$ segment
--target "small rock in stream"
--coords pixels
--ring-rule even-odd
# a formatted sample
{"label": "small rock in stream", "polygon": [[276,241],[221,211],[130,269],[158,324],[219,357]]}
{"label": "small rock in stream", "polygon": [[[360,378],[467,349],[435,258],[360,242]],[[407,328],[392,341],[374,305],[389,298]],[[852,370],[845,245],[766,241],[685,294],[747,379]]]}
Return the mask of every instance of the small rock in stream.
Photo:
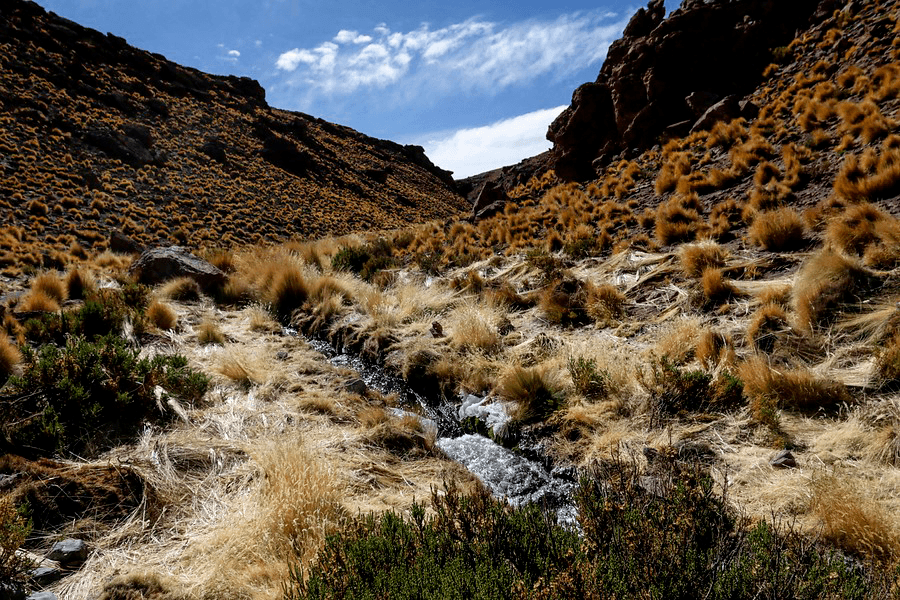
{"label": "small rock in stream", "polygon": [[76,539],[71,538],[55,543],[45,558],[56,561],[65,565],[79,565],[87,559],[88,553],[88,546],[84,541]]}
{"label": "small rock in stream", "polygon": [[365,394],[368,388],[367,384],[361,379],[355,378],[345,383],[343,387],[348,392],[352,394],[363,395]]}

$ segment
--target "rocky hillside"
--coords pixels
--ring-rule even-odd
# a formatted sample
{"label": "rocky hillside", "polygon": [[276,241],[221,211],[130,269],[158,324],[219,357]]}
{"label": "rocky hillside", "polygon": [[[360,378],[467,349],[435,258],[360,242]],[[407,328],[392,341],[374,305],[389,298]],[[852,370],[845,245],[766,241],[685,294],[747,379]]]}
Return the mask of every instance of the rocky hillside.
{"label": "rocky hillside", "polygon": [[7,267],[14,262],[40,266],[60,266],[69,254],[104,246],[111,231],[121,231],[144,244],[174,239],[194,246],[244,244],[396,226],[454,215],[466,208],[448,173],[434,166],[420,148],[375,139],[308,115],[270,108],[258,83],[246,78],[213,76],[169,62],[163,56],[136,49],[112,34],[105,35],[49,13],[30,1],[14,0],[0,7],[0,215],[5,226],[0,259]]}

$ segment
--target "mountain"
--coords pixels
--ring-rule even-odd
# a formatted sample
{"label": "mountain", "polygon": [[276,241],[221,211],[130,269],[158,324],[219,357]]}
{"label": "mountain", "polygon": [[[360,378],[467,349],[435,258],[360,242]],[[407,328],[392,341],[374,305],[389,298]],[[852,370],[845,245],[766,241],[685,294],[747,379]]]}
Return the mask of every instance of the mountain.
{"label": "mountain", "polygon": [[453,216],[468,207],[456,192],[450,173],[435,167],[420,148],[379,140],[311,116],[269,107],[259,83],[247,78],[214,76],[172,63],[161,56],[129,46],[124,39],[85,28],[24,0],[11,0],[0,9],[0,216],[7,226],[0,251],[7,266],[16,259],[36,267],[59,266],[69,252],[103,248],[111,231],[120,231],[143,245],[172,239],[196,246],[225,246],[345,233],[372,228],[393,228],[410,223]]}

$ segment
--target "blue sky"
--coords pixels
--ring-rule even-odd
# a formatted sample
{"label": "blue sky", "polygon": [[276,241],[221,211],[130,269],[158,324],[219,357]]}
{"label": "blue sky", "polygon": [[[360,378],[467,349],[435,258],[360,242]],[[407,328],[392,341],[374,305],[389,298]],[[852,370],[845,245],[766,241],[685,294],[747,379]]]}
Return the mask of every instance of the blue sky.
{"label": "blue sky", "polygon": [[[631,14],[643,3],[625,0],[482,2],[338,0],[331,2],[296,0],[37,0],[42,6],[83,25],[124,37],[132,45],[165,55],[170,60],[212,73],[250,76],[264,85],[271,106],[304,112],[351,127],[372,136],[423,145],[434,162],[462,177],[516,162],[550,147],[544,136],[547,126],[570,100],[572,91],[582,82],[595,80],[609,44],[618,37]],[[669,11],[675,8],[678,0],[666,0]]]}

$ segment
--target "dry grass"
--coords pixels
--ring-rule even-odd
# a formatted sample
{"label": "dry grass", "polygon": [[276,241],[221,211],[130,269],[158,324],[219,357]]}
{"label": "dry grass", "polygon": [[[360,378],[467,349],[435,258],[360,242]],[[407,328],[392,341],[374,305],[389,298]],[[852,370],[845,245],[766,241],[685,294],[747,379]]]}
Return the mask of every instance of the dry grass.
{"label": "dry grass", "polygon": [[83,299],[97,290],[97,284],[95,279],[87,272],[77,268],[70,271],[65,278],[65,284],[68,297],[72,299]]}
{"label": "dry grass", "polygon": [[225,335],[216,323],[210,320],[205,320],[196,328],[196,332],[200,345],[214,344],[223,345],[225,341]]}
{"label": "dry grass", "polygon": [[262,295],[271,306],[274,313],[277,317],[283,320],[289,319],[294,310],[301,307],[307,299],[309,291],[306,279],[298,268],[289,264],[280,263],[272,266],[272,272],[267,275],[267,279],[271,282],[270,287],[262,289]]}
{"label": "dry grass", "polygon": [[689,196],[678,196],[659,205],[655,220],[655,233],[657,241],[663,245],[667,245],[679,242],[691,241],[697,237],[699,232],[706,226],[699,213],[699,201],[695,195]]}
{"label": "dry grass", "polygon": [[721,269],[711,268],[707,268],[703,270],[701,281],[701,288],[706,299],[710,304],[719,305],[727,301],[737,294],[737,291],[733,284],[724,277]]}
{"label": "dry grass", "polygon": [[840,214],[829,220],[826,232],[826,239],[830,244],[846,253],[862,257],[867,265],[885,268],[894,266],[900,257],[900,221],[870,203],[864,202],[849,207]]}
{"label": "dry grass", "polygon": [[60,305],[58,301],[52,297],[40,291],[31,291],[20,301],[17,307],[20,311],[29,312],[54,312],[60,310]]}
{"label": "dry grass", "polygon": [[15,369],[22,360],[22,356],[19,350],[5,334],[0,334],[0,381],[4,381],[13,373]]}
{"label": "dry grass", "polygon": [[761,415],[768,409],[778,408],[806,412],[815,412],[819,410],[831,410],[845,403],[850,402],[851,398],[845,386],[837,382],[827,380],[819,377],[809,370],[804,368],[793,369],[772,367],[766,358],[756,354],[739,365],[738,373],[745,385],[745,390],[750,400],[751,409],[756,419],[765,422]]}
{"label": "dry grass", "polygon": [[174,330],[177,325],[177,315],[174,310],[170,305],[157,301],[153,301],[147,309],[146,315],[150,322],[156,327],[161,330]]}
{"label": "dry grass", "polygon": [[724,266],[728,256],[727,250],[714,241],[704,241],[697,244],[690,244],[682,245],[678,251],[678,256],[682,269],[687,277],[700,277],[705,269],[710,267],[715,268],[720,268]]}
{"label": "dry grass", "polygon": [[748,236],[752,242],[769,251],[780,252],[795,250],[802,247],[806,242],[805,227],[803,218],[797,211],[788,207],[776,210],[757,213],[748,230]]}
{"label": "dry grass", "polygon": [[195,280],[189,277],[180,277],[169,281],[162,286],[159,293],[162,297],[177,301],[195,301],[200,299],[201,289]]}
{"label": "dry grass", "polygon": [[787,314],[782,304],[774,302],[766,302],[751,317],[747,330],[747,338],[757,350],[766,353],[772,353],[778,334],[789,329]]}
{"label": "dry grass", "polygon": [[454,310],[449,319],[450,337],[453,345],[457,348],[470,351],[494,352],[501,347],[502,341],[497,325],[500,319],[500,315],[489,307],[480,307],[472,303],[466,303]]}
{"label": "dry grass", "polygon": [[872,495],[866,484],[858,479],[850,481],[847,477],[835,474],[819,476],[812,484],[811,508],[824,525],[823,536],[827,540],[848,553],[892,565],[900,559],[900,535],[895,518]]}
{"label": "dry grass", "polygon": [[792,303],[798,327],[805,330],[809,330],[831,319],[835,311],[839,310],[842,304],[859,297],[877,281],[874,275],[856,261],[829,248],[824,248],[808,258],[801,267],[796,276],[792,292]]}
{"label": "dry grass", "polygon": [[35,294],[42,294],[54,300],[61,305],[68,297],[66,286],[62,280],[54,273],[50,272],[44,272],[36,277],[31,284],[31,292]]}
{"label": "dry grass", "polygon": [[733,364],[735,361],[735,353],[733,339],[728,335],[708,328],[701,331],[695,352],[695,356],[706,369],[714,369],[721,364]]}
{"label": "dry grass", "polygon": [[675,364],[683,364],[691,358],[698,343],[702,331],[699,319],[691,317],[685,317],[671,324],[661,333],[653,351],[654,355],[666,357]]}
{"label": "dry grass", "polygon": [[587,293],[586,308],[588,314],[598,327],[607,327],[614,326],[623,315],[627,297],[612,284],[605,283],[603,284],[589,286]]}
{"label": "dry grass", "polygon": [[524,423],[543,420],[547,418],[564,405],[564,389],[560,373],[556,370],[547,366],[534,367],[530,368],[515,366],[506,373],[500,380],[497,392],[504,400],[515,403],[516,407],[510,413],[514,420]]}
{"label": "dry grass", "polygon": [[222,359],[218,371],[229,379],[243,386],[249,387],[253,384],[257,384],[261,383],[263,379],[261,375],[255,367],[254,361],[252,361],[245,356],[239,356],[234,353],[228,353]]}

